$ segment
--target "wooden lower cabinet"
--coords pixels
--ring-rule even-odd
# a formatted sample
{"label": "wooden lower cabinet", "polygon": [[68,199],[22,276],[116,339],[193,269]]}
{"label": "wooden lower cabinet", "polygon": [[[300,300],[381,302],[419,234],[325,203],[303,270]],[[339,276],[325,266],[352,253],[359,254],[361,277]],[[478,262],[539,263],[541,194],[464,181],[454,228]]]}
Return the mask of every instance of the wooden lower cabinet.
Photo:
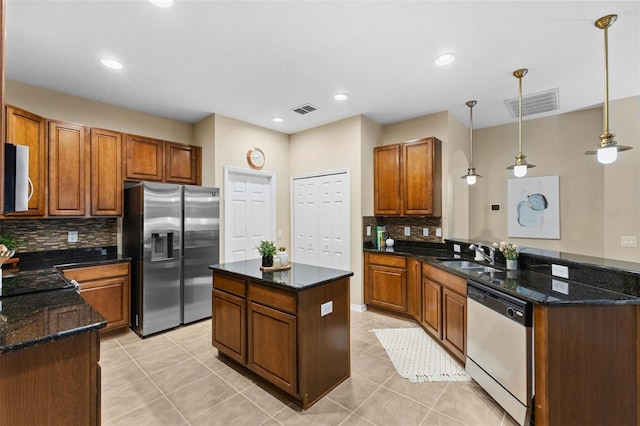
{"label": "wooden lower cabinet", "polygon": [[99,331],[87,332],[0,355],[0,375],[2,382],[0,389],[0,425],[101,425],[101,402],[100,368],[99,364],[100,348]]}
{"label": "wooden lower cabinet", "polygon": [[78,282],[80,287],[80,295],[97,311],[107,320],[107,326],[101,330],[101,334],[109,334],[113,332],[127,331],[129,326],[130,310],[130,262],[121,262],[112,264],[69,269],[63,270],[63,274],[69,279]]}
{"label": "wooden lower cabinet", "polygon": [[[222,355],[236,362],[270,385],[283,392],[305,409],[311,406],[350,375],[349,304],[349,278],[340,279],[299,291],[288,291],[261,284],[250,279],[242,279],[215,271],[213,275],[213,290],[212,343]],[[320,316],[320,305],[332,301],[332,313]]]}
{"label": "wooden lower cabinet", "polygon": [[423,277],[422,284],[422,319],[421,323],[425,329],[438,339],[442,339],[442,286],[426,277]]}
{"label": "wooden lower cabinet", "polygon": [[407,280],[407,259],[403,256],[379,254],[375,253],[365,253],[365,303],[377,307],[388,309],[397,312],[404,313],[408,313]]}
{"label": "wooden lower cabinet", "polygon": [[442,289],[442,314],[443,318],[442,325],[442,343],[462,361],[466,361],[466,296],[462,296],[446,287]]}

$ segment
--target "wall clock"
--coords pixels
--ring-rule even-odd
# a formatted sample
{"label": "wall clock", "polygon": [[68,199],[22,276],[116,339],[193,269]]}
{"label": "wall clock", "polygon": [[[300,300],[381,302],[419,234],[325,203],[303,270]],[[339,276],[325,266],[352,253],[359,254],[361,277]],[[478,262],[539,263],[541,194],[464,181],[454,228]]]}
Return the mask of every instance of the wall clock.
{"label": "wall clock", "polygon": [[249,165],[254,169],[262,169],[265,163],[265,153],[259,148],[255,147],[248,150],[247,155],[247,160]]}

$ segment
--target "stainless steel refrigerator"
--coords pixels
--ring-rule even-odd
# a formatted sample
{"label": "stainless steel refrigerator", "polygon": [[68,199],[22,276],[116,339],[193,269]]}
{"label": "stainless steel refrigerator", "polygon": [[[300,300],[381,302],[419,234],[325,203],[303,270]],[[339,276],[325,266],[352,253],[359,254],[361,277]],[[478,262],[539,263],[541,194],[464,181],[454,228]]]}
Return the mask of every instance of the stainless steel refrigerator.
{"label": "stainless steel refrigerator", "polygon": [[145,182],[125,189],[125,196],[122,240],[123,244],[123,255],[131,257],[131,328],[143,337],[191,322],[211,316],[211,273],[208,266],[219,261],[219,189],[194,186]]}

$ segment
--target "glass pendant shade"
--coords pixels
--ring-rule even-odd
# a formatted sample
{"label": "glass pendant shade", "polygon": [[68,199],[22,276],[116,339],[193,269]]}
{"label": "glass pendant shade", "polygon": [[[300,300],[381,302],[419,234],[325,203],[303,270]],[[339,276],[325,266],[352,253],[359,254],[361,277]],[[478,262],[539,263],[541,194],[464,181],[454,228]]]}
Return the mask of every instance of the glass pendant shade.
{"label": "glass pendant shade", "polygon": [[466,104],[470,109],[470,161],[468,170],[466,175],[462,176],[461,178],[466,180],[467,184],[472,185],[476,183],[478,177],[483,177],[475,173],[475,169],[473,166],[473,107],[477,104],[477,100],[471,100],[466,102]]}
{"label": "glass pendant shade", "polygon": [[513,169],[515,177],[524,177],[527,173],[528,168],[537,167],[533,164],[529,164],[525,161],[526,156],[522,154],[522,78],[527,74],[528,70],[526,69],[518,69],[512,73],[519,81],[519,103],[518,101],[519,109],[519,150],[515,163],[506,169]]}
{"label": "glass pendant shade", "polygon": [[517,177],[522,177],[526,176],[527,172],[527,166],[525,165],[517,165],[513,168],[514,171],[514,175]]}
{"label": "glass pendant shade", "polygon": [[585,154],[590,155],[597,154],[598,161],[603,164],[610,164],[616,161],[618,152],[624,151],[632,149],[630,146],[618,145],[614,138],[614,134],[610,133],[609,128],[609,100],[608,77],[608,28],[617,20],[617,15],[613,14],[602,17],[595,22],[595,26],[604,31],[605,57],[605,88],[604,95],[605,99],[604,104],[604,131],[600,138],[601,141],[596,148],[585,152]]}
{"label": "glass pendant shade", "polygon": [[474,185],[475,184],[477,180],[477,176],[475,175],[468,175],[467,174],[466,179],[467,184],[472,185]]}

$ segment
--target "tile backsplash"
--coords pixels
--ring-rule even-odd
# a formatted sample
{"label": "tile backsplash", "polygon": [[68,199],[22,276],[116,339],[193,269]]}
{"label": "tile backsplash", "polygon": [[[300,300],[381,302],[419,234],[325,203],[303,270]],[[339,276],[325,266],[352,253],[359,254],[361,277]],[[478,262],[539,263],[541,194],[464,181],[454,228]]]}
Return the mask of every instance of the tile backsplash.
{"label": "tile backsplash", "polygon": [[[85,248],[107,246],[115,246],[117,242],[117,218],[104,218],[74,219],[64,218],[62,219],[44,219],[4,220],[0,221],[0,233],[5,234],[19,241],[18,252],[31,252],[77,248]],[[76,243],[67,242],[68,231],[77,231],[79,236]]]}
{"label": "tile backsplash", "polygon": [[[442,221],[440,217],[408,216],[399,217],[363,216],[363,241],[375,241],[375,234],[376,226],[386,226],[389,236],[393,239],[397,241],[434,242],[443,242],[442,236],[436,236],[436,230],[442,226]],[[404,233],[405,226],[410,228],[410,235],[405,237]],[[429,236],[423,236],[423,228],[429,228]],[[366,232],[367,226],[371,226],[371,235],[367,236]]]}

